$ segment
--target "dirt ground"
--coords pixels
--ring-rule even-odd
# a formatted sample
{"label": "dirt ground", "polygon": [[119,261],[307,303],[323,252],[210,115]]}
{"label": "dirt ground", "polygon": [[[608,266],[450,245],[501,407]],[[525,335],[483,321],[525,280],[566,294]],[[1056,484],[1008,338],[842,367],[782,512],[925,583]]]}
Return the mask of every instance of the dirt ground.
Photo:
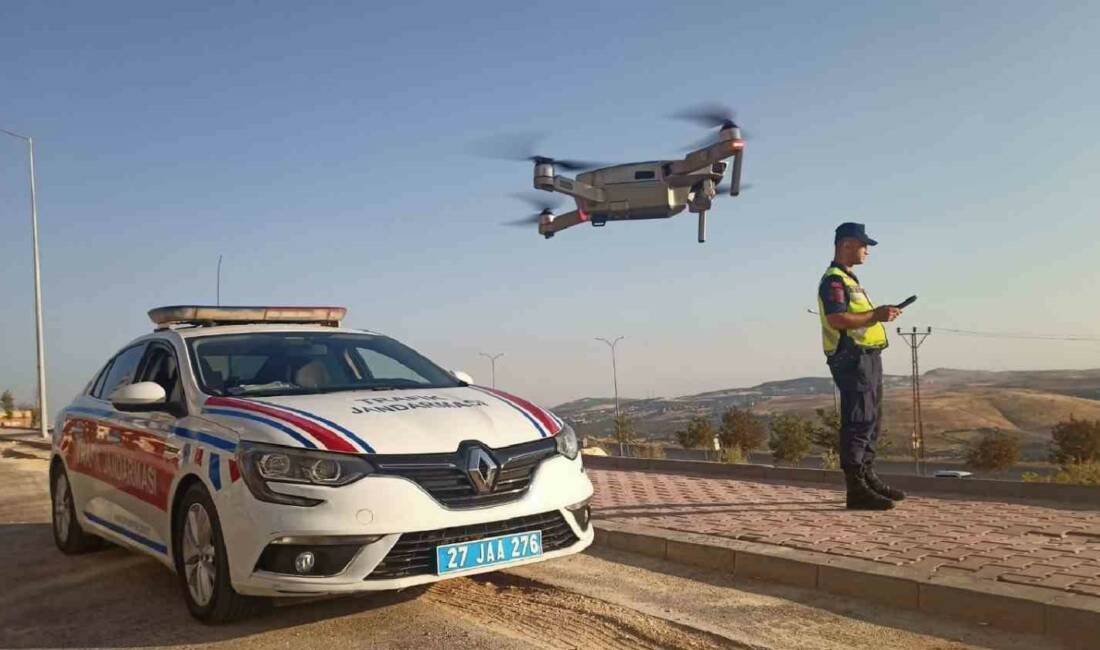
{"label": "dirt ground", "polygon": [[1040,638],[1003,633],[792,588],[740,581],[626,554],[596,549],[578,556],[472,578],[452,579],[419,593],[380,594],[284,604],[255,619],[215,628],[199,624],[188,616],[174,576],[157,562],[114,547],[79,557],[63,556],[54,546],[50,534],[45,452],[0,440],[0,648],[157,647],[188,648],[414,648],[418,650],[453,648],[669,648],[926,649],[998,648],[1012,650],[1055,648]]}

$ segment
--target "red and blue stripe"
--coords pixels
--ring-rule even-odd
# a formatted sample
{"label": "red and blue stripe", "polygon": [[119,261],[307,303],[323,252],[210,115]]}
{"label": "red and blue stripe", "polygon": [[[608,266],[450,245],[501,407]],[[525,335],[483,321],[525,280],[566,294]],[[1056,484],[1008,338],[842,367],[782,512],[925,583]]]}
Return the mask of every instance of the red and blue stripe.
{"label": "red and blue stripe", "polygon": [[527,400],[497,389],[472,385],[469,387],[497,399],[523,415],[536,429],[542,437],[553,436],[560,432],[564,426],[563,422],[547,410],[537,406]]}
{"label": "red and blue stripe", "polygon": [[204,404],[204,413],[239,418],[261,423],[285,433],[304,447],[347,453],[374,453],[374,449],[364,440],[349,430],[329,420],[303,410],[255,400],[226,397],[209,397]]}

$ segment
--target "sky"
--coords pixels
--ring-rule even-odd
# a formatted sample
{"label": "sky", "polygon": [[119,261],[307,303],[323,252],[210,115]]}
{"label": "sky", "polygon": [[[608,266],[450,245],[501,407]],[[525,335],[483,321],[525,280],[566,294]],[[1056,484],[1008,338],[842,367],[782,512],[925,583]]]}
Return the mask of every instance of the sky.
{"label": "sky", "polygon": [[[499,353],[497,385],[546,404],[611,392],[610,351],[594,337],[625,337],[618,347],[619,391],[626,397],[672,396],[826,372],[814,308],[817,284],[832,254],[832,231],[840,221],[860,221],[880,243],[858,275],[879,304],[920,295],[896,325],[935,328],[921,350],[921,368],[1023,369],[1100,367],[1100,343],[965,337],[938,328],[1100,337],[1100,122],[1094,117],[1100,101],[1100,6],[1095,3],[959,2],[426,2],[4,3],[0,11],[0,127],[35,137],[50,411],[65,404],[116,349],[152,328],[145,311],[157,305],[214,302],[218,255],[223,255],[222,304],[337,304],[349,307],[348,325],[389,333],[439,362],[489,383],[489,363],[479,352]],[[540,154],[621,162],[676,156],[707,132],[668,115],[703,101],[730,104],[749,135],[743,178],[754,187],[713,211],[706,245],[695,243],[695,217],[569,229],[551,240],[501,223],[530,212],[510,194],[531,188],[531,165],[471,155],[487,138],[533,131],[543,133]],[[18,140],[0,138],[0,385],[30,401],[35,385],[33,301],[25,151]],[[909,350],[896,335],[884,357],[887,373],[909,373]]]}

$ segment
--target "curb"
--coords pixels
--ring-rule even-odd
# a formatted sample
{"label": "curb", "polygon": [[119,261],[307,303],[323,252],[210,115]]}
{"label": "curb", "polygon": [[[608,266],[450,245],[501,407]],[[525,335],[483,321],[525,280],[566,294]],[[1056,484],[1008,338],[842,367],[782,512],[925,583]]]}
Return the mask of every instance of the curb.
{"label": "curb", "polygon": [[31,439],[10,437],[4,437],[0,439],[1,440],[12,442],[16,444],[45,450],[51,450],[52,446],[50,441],[40,439],[40,438]]}
{"label": "curb", "polygon": [[[1100,489],[1094,486],[1071,485],[978,479],[951,479],[889,474],[889,484],[900,489],[920,493],[939,493],[999,500],[1037,500],[1090,505],[1094,507],[1100,500]],[[817,483],[843,485],[843,473],[833,470],[776,467],[746,464],[730,464],[707,461],[693,461],[605,456],[584,456],[585,467],[597,469],[657,472],[738,479]]]}
{"label": "curb", "polygon": [[1100,642],[1100,599],[1044,588],[957,577],[934,577],[931,573],[910,568],[886,566],[871,561],[712,536],[639,525],[626,525],[594,520],[595,545],[638,554],[684,565],[730,573],[737,578],[777,583],[860,599],[874,599],[877,603],[991,626],[1008,631],[1041,635],[1053,638],[1073,648],[1095,649]]}

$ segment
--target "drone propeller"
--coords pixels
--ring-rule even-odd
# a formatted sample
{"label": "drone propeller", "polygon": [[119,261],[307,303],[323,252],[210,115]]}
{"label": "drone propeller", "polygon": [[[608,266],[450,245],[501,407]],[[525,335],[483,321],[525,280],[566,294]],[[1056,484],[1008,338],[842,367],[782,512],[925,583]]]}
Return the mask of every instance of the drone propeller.
{"label": "drone propeller", "polygon": [[678,119],[694,122],[702,126],[710,128],[723,128],[736,127],[736,112],[727,106],[716,103],[705,103],[673,113],[671,117]]}
{"label": "drone propeller", "polygon": [[[736,123],[736,112],[727,106],[716,103],[706,103],[674,113],[669,117],[693,122],[707,128],[716,128],[720,129],[733,128],[738,128],[741,140],[748,139],[748,133]],[[708,136],[686,146],[684,150],[696,150],[715,144],[716,140],[714,136]]]}
{"label": "drone propeller", "polygon": [[516,226],[527,226],[538,224],[542,216],[549,215],[553,215],[554,210],[561,206],[562,202],[553,198],[553,195],[546,193],[535,193],[516,193],[512,194],[513,197],[529,204],[539,211],[519,219],[503,222],[503,225]]}
{"label": "drone propeller", "polygon": [[532,155],[526,159],[537,164],[551,164],[558,168],[567,171],[580,171],[606,166],[606,164],[601,162],[570,159],[556,159],[548,157],[536,155]]}
{"label": "drone propeller", "polygon": [[540,212],[532,215],[518,219],[502,222],[501,225],[520,227],[527,227],[538,224],[542,215]]}
{"label": "drone propeller", "polygon": [[512,197],[524,202],[536,209],[540,211],[553,211],[557,209],[562,205],[562,201],[553,194],[545,192],[519,192],[511,194]]}
{"label": "drone propeller", "polygon": [[504,134],[493,137],[480,143],[474,147],[475,152],[481,156],[498,159],[532,162],[538,164],[552,164],[565,171],[579,171],[607,166],[602,162],[572,159],[558,159],[541,155],[536,153],[536,144],[544,138],[541,133],[527,133]]}

